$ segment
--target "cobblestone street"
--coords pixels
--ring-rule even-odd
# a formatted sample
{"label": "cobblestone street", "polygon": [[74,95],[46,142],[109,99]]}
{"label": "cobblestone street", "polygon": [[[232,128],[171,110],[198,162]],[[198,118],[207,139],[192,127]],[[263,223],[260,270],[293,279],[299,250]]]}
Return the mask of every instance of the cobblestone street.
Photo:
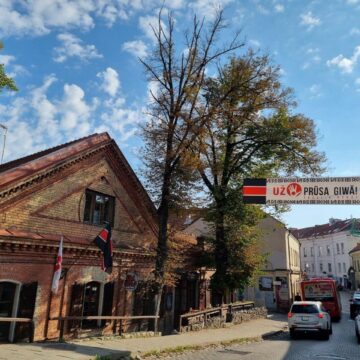
{"label": "cobblestone street", "polygon": [[221,359],[228,360],[281,360],[307,360],[312,359],[327,360],[341,360],[360,359],[360,347],[357,343],[354,327],[354,321],[349,319],[349,303],[347,294],[342,294],[343,315],[342,320],[338,323],[333,323],[333,334],[328,342],[323,340],[306,336],[302,336],[295,340],[290,340],[289,334],[286,330],[282,334],[260,342],[212,349],[211,348],[195,352],[189,352],[177,356],[167,357],[164,359],[181,360],[217,360]]}

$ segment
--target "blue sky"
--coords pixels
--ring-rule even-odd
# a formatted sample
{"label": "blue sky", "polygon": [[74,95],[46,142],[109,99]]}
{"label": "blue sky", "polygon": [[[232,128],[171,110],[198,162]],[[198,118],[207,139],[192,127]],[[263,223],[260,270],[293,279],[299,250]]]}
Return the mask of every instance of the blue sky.
{"label": "blue sky", "polygon": [[[137,57],[146,59],[154,43],[149,25],[156,20],[156,15],[163,1],[133,0],[44,0],[24,1],[0,0],[0,37],[6,48],[0,53],[0,63],[5,64],[6,72],[13,76],[19,88],[19,93],[0,93],[0,122],[9,128],[5,156],[7,161],[96,132],[107,131],[115,139],[136,171],[139,165],[138,151],[141,144],[136,132],[139,125],[145,121],[149,87],[142,67]],[[312,1],[280,0],[225,0],[213,2],[205,0],[166,0],[163,8],[173,11],[179,38],[195,12],[210,21],[217,5],[223,7],[229,27],[219,42],[225,42],[233,31],[240,28],[248,46],[270,54],[274,62],[281,67],[283,85],[293,87],[298,104],[297,111],[315,120],[319,139],[319,150],[324,151],[328,159],[328,176],[360,176],[360,0],[316,0]],[[283,218],[289,227],[301,227],[324,223],[331,217],[341,218],[360,217],[360,206],[320,206],[295,206]]]}

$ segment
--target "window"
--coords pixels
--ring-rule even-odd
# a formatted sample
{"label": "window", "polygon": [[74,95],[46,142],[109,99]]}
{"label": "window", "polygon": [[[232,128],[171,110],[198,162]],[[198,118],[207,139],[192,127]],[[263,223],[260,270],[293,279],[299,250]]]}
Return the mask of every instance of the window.
{"label": "window", "polygon": [[[70,316],[97,316],[99,315],[108,316],[112,315],[112,311],[114,283],[110,282],[105,284],[94,281],[92,281],[85,284],[76,284],[72,285],[71,298]],[[69,331],[78,328],[89,329],[104,326],[106,321],[96,320],[73,320],[69,321]]]}
{"label": "window", "polygon": [[319,263],[320,272],[323,272],[323,264],[321,263]]}
{"label": "window", "polygon": [[315,273],[315,266],[313,262],[311,265],[311,269],[312,273]]}
{"label": "window", "polygon": [[322,256],[322,248],[320,245],[318,248],[318,252],[319,256]]}
{"label": "window", "polygon": [[344,254],[344,243],[341,243],[341,253]]}
{"label": "window", "polygon": [[330,250],[330,246],[328,244],[326,248],[327,248],[327,256],[330,256],[331,254]]}
{"label": "window", "polygon": [[337,254],[340,254],[340,248],[338,243],[336,244]]}
{"label": "window", "polygon": [[312,246],[310,249],[311,256],[314,256],[314,249]]}
{"label": "window", "polygon": [[341,263],[338,263],[338,272],[341,273]]}
{"label": "window", "polygon": [[307,248],[304,247],[303,249],[304,257],[307,257]]}
{"label": "window", "polygon": [[330,263],[328,263],[328,272],[331,273],[332,271],[332,264]]}
{"label": "window", "polygon": [[96,225],[103,225],[104,221],[109,221],[112,226],[114,221],[114,210],[115,202],[114,197],[92,191],[87,189],[86,192],[86,196],[84,216],[84,222]]}
{"label": "window", "polygon": [[347,264],[343,263],[343,272],[346,273],[346,265]]}

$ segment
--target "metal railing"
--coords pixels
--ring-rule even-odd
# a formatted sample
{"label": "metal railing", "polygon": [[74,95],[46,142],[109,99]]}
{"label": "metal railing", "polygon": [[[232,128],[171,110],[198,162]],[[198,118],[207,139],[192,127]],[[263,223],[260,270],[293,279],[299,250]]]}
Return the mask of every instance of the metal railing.
{"label": "metal railing", "polygon": [[179,328],[179,332],[183,332],[183,328],[194,323],[202,323],[206,327],[209,322],[210,322],[212,318],[221,318],[230,317],[234,313],[244,310],[254,308],[254,302],[238,302],[217,307],[210,308],[206,310],[189,312],[181,315],[180,318]]}
{"label": "metal railing", "polygon": [[149,316],[74,316],[56,317],[52,317],[48,320],[58,320],[60,329],[59,340],[63,338],[65,325],[69,320],[76,320],[80,321],[87,320],[109,320],[114,321],[114,333],[116,332],[117,322],[119,320],[119,335],[123,335],[123,328],[124,322],[134,320],[144,320],[155,319],[155,320],[159,319],[159,316],[153,316],[147,315]]}

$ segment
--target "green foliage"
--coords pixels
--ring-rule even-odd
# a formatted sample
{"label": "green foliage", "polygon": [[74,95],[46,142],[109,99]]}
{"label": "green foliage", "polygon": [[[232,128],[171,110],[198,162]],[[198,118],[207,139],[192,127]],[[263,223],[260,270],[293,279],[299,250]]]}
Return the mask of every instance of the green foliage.
{"label": "green foliage", "polygon": [[240,57],[230,59],[229,63],[219,68],[218,76],[206,79],[204,90],[204,106],[208,115],[208,122],[193,152],[199,162],[198,170],[209,192],[213,210],[209,213],[209,219],[214,225],[214,244],[209,248],[215,262],[216,272],[212,279],[212,287],[223,293],[226,288],[242,288],[250,282],[253,275],[261,268],[264,258],[259,249],[260,235],[256,229],[257,224],[264,214],[258,207],[243,204],[241,194],[243,179],[247,177],[274,177],[282,175],[318,174],[323,171],[324,155],[316,150],[316,135],[313,121],[300,114],[293,114],[292,110],[296,104],[293,99],[293,90],[280,85],[279,67],[273,65],[267,55],[259,56],[250,51]]}
{"label": "green foliage", "polygon": [[[6,75],[5,71],[4,66],[3,64],[0,64],[0,93],[3,89],[12,91],[16,91],[18,90],[13,79]],[[4,49],[3,48],[3,45],[0,41],[0,50]]]}

